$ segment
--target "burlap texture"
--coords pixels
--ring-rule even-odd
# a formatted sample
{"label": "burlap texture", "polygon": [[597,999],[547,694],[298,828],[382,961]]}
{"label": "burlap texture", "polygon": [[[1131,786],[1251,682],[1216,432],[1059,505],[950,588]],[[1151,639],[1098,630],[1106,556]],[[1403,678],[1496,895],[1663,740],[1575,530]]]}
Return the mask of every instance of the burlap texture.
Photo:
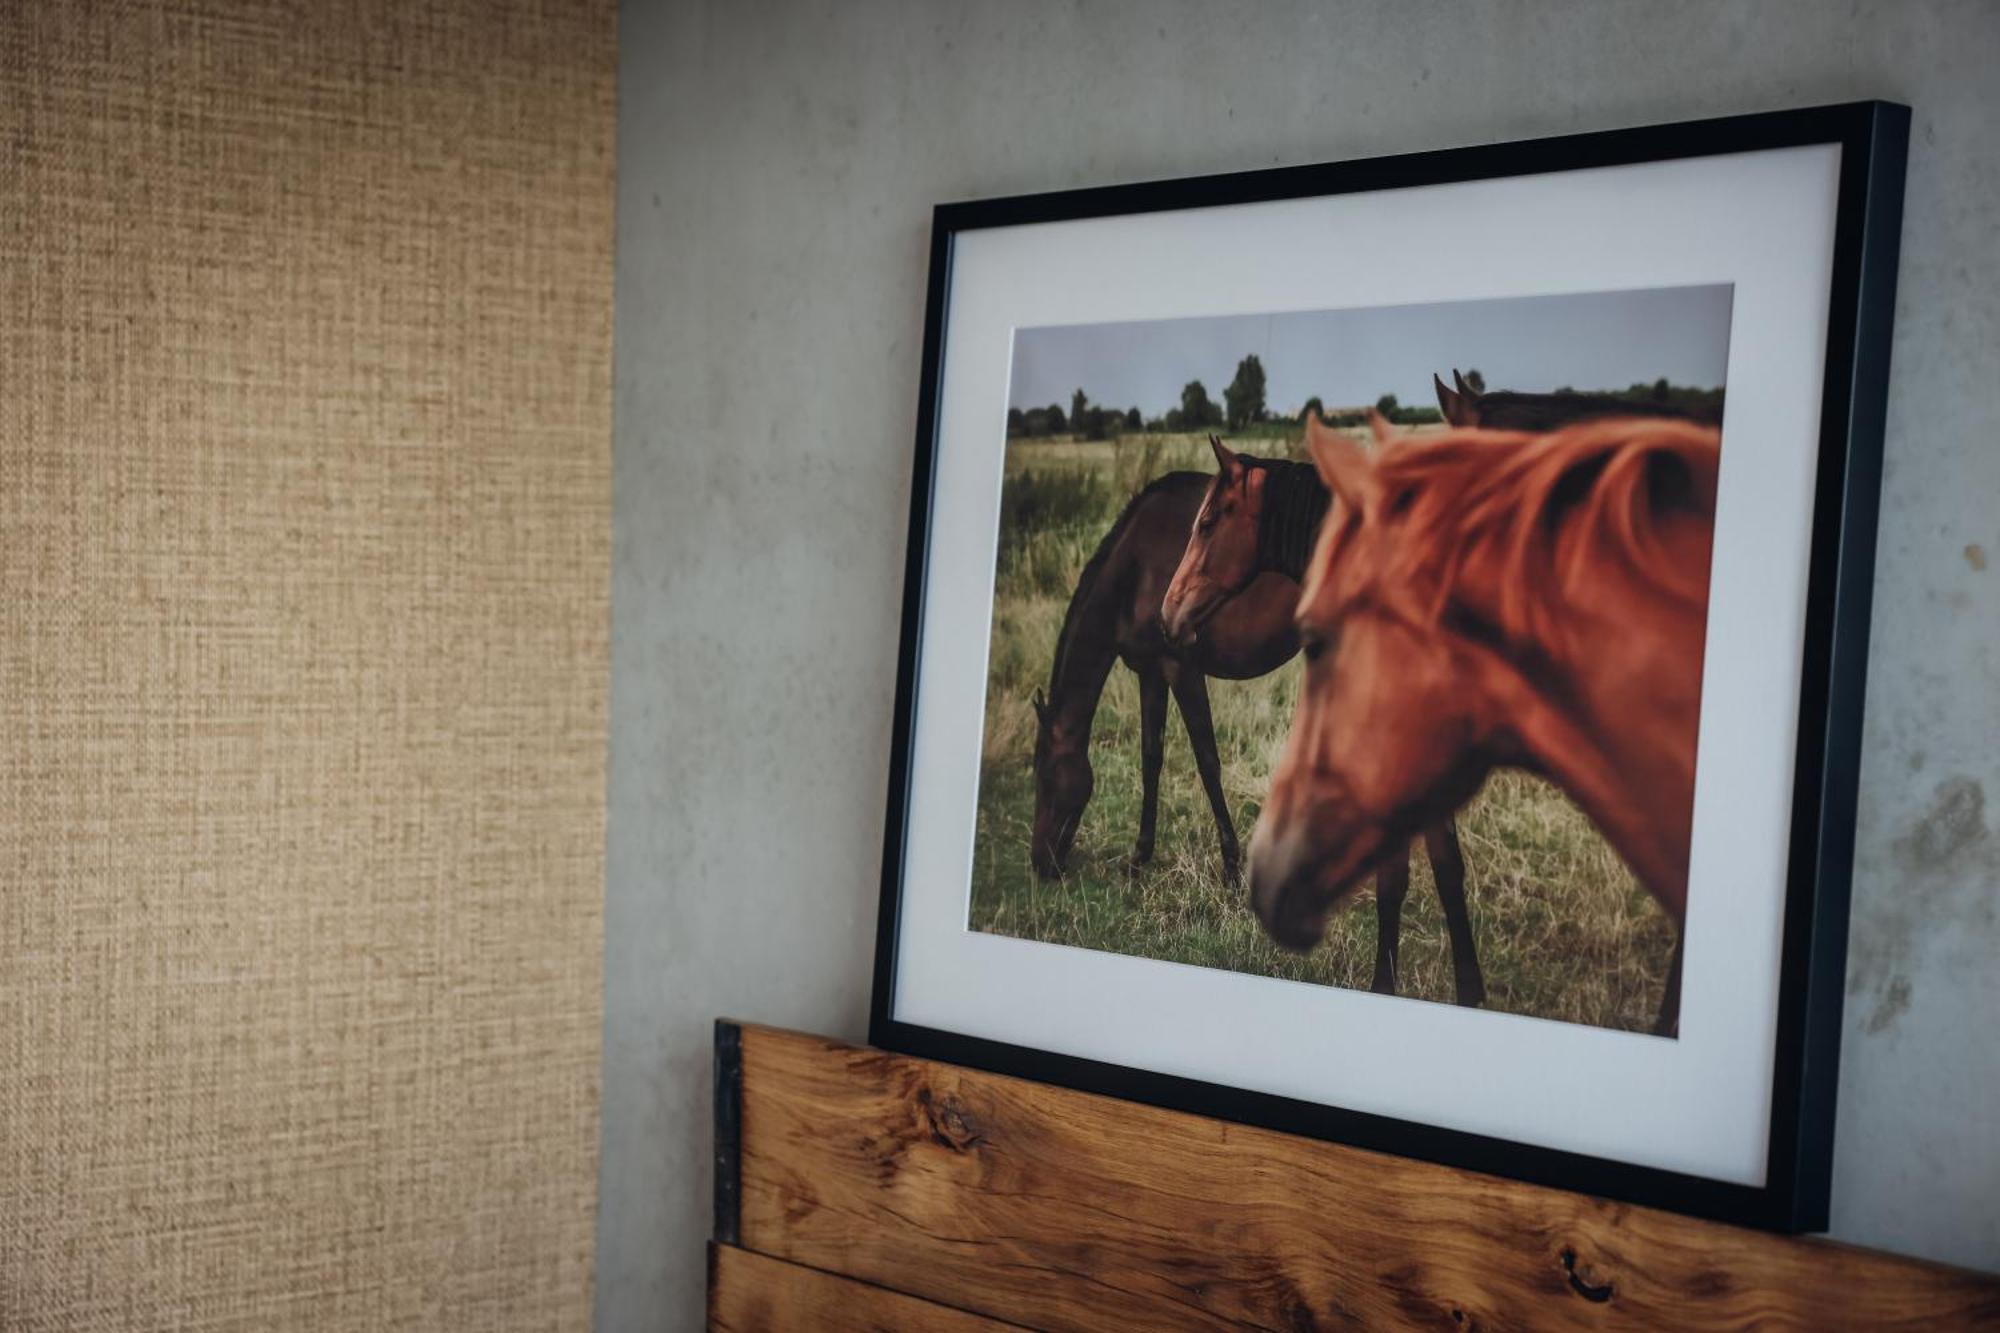
{"label": "burlap texture", "polygon": [[0,1035],[0,1329],[535,1328],[588,1325],[596,1154],[606,667],[615,34],[610,0],[87,4],[16,0],[0,5]]}

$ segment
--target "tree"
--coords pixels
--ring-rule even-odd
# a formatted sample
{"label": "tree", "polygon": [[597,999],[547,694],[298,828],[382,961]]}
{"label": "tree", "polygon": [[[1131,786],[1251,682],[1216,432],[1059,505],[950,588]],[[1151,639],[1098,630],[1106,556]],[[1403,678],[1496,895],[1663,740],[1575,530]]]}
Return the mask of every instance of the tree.
{"label": "tree", "polygon": [[1083,389],[1079,388],[1073,393],[1069,417],[1072,430],[1080,432],[1085,429],[1085,415],[1089,405],[1089,401]]}
{"label": "tree", "polygon": [[1393,419],[1400,406],[1398,398],[1392,393],[1388,393],[1381,396],[1375,404],[1376,410],[1385,418]]}
{"label": "tree", "polygon": [[1181,395],[1181,429],[1196,430],[1224,424],[1222,410],[1210,400],[1204,386],[1198,379],[1184,386]]}
{"label": "tree", "polygon": [[1054,434],[1063,432],[1066,428],[1066,419],[1060,406],[1052,403],[1045,410],[1048,432]]}
{"label": "tree", "polygon": [[1071,427],[1088,440],[1099,441],[1107,438],[1108,418],[1116,414],[1108,414],[1104,408],[1097,406],[1089,406],[1073,417]]}
{"label": "tree", "polygon": [[1467,371],[1463,376],[1466,386],[1476,393],[1485,393],[1486,383],[1480,371],[1475,368]]}
{"label": "tree", "polygon": [[1239,430],[1261,418],[1264,412],[1266,380],[1265,373],[1260,360],[1254,353],[1245,357],[1239,362],[1234,378],[1224,391],[1227,425],[1232,430]]}
{"label": "tree", "polygon": [[1324,420],[1326,414],[1324,405],[1320,397],[1316,395],[1309,398],[1300,410],[1299,419],[1302,424],[1309,415],[1316,413]]}
{"label": "tree", "polygon": [[1025,414],[1018,408],[1009,408],[1007,416],[1006,434],[1010,437],[1017,437],[1027,433],[1027,426]]}
{"label": "tree", "polygon": [[1128,430],[1137,431],[1143,429],[1144,421],[1140,410],[1134,405],[1126,413],[1124,419],[1124,427]]}

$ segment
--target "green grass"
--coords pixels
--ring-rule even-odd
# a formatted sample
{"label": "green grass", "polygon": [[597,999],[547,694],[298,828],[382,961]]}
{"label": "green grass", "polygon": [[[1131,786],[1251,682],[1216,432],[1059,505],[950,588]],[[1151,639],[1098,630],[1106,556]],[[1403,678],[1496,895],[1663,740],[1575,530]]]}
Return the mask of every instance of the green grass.
{"label": "green grass", "polygon": [[[1079,570],[1130,495],[1149,478],[1179,468],[1210,470],[1213,461],[1204,436],[1142,436],[1108,442],[1014,441],[1008,451],[972,887],[972,927],[1018,937],[1324,984],[1366,988],[1374,975],[1375,919],[1369,894],[1333,916],[1325,942],[1306,956],[1281,952],[1265,936],[1240,889],[1223,883],[1215,828],[1177,713],[1169,721],[1154,861],[1137,872],[1127,866],[1140,819],[1138,691],[1130,671],[1113,669],[1090,745],[1097,783],[1063,879],[1041,884],[1027,861],[1033,806],[1034,691],[1045,684],[1064,610]],[[1668,921],[1584,815],[1548,784],[1509,771],[1495,775],[1460,818],[1470,907],[1491,1009],[1632,1030],[1649,1030],[1658,1007],[1673,943]],[[1297,660],[1259,681],[1209,683],[1225,788],[1245,847],[1291,719],[1300,672]],[[1428,865],[1414,856],[1399,953],[1399,991],[1405,995],[1449,1002],[1455,993],[1449,948]]]}

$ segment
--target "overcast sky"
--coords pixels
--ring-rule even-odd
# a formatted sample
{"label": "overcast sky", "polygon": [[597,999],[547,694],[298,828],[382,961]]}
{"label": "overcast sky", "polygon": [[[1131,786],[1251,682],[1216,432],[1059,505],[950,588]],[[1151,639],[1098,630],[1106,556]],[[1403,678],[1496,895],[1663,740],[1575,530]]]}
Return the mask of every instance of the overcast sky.
{"label": "overcast sky", "polygon": [[1183,384],[1199,378],[1217,405],[1243,356],[1257,353],[1267,376],[1266,407],[1288,414],[1316,394],[1328,408],[1370,404],[1388,392],[1407,405],[1436,405],[1431,374],[1478,368],[1489,390],[1615,389],[1664,377],[1681,386],[1720,388],[1725,380],[1732,287],[1722,285],[1355,309],[1022,329],[1016,331],[1009,404],[1021,408],[1059,404],[1067,413],[1073,391],[1081,387],[1095,403],[1159,415],[1178,405]]}

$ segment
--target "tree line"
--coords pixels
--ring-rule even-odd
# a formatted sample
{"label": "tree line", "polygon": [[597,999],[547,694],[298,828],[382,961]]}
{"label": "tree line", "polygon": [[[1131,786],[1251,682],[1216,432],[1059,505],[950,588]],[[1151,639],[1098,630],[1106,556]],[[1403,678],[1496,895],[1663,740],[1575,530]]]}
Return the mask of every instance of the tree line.
{"label": "tree line", "polygon": [[[1210,430],[1237,432],[1281,420],[1267,408],[1266,375],[1258,355],[1250,354],[1239,362],[1233,379],[1223,391],[1221,404],[1212,400],[1205,385],[1197,378],[1182,387],[1179,405],[1149,419],[1135,406],[1123,410],[1092,403],[1082,387],[1074,392],[1067,413],[1060,404],[1029,408],[1010,408],[1006,421],[1009,439],[1071,435],[1087,440],[1105,440],[1117,434],[1144,431],[1173,433]],[[1423,424],[1442,420],[1435,407],[1403,407],[1391,393],[1376,402],[1377,409],[1396,424]],[[1302,421],[1308,412],[1316,410],[1332,425],[1360,425],[1366,414],[1359,411],[1328,415],[1320,398],[1314,395],[1288,423]]]}

